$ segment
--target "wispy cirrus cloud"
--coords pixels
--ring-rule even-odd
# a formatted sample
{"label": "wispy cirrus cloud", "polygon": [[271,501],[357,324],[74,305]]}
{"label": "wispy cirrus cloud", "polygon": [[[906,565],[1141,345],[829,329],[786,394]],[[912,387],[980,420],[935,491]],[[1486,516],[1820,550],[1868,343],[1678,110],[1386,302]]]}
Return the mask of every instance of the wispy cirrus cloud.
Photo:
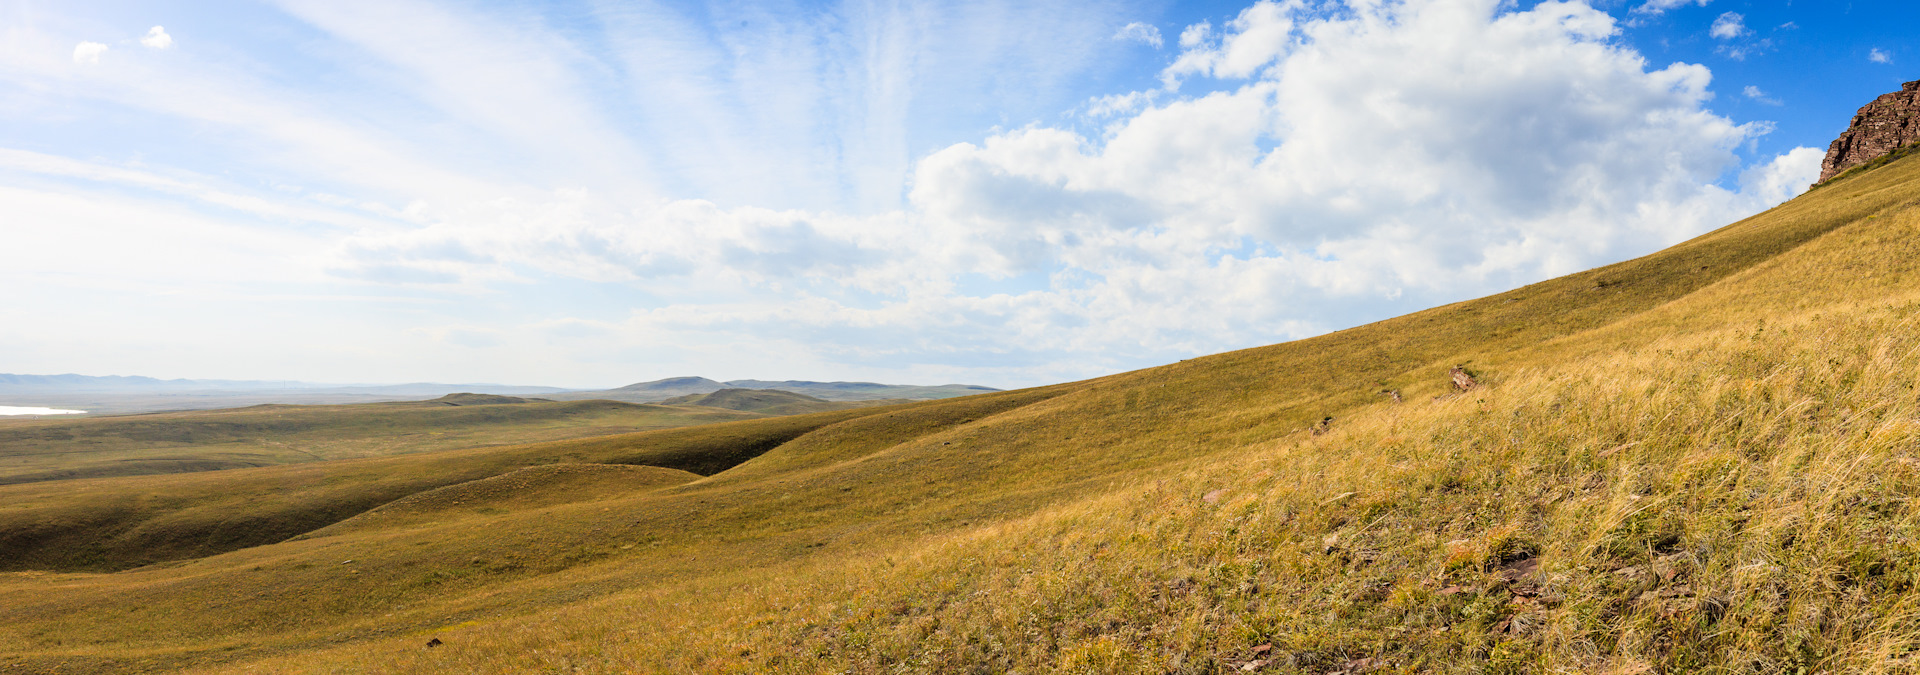
{"label": "wispy cirrus cloud", "polygon": [[1707,6],[1712,0],[1649,0],[1635,6],[1631,11],[1632,14],[1651,15],[1659,15],[1676,8],[1688,5]]}
{"label": "wispy cirrus cloud", "polygon": [[1156,48],[1164,46],[1164,40],[1158,28],[1149,24],[1138,22],[1133,22],[1124,26],[1115,33],[1114,39],[1119,40],[1137,42],[1150,45]]}
{"label": "wispy cirrus cloud", "polygon": [[1766,105],[1777,106],[1785,105],[1782,101],[1769,96],[1761,89],[1758,86],[1750,85],[1743,89],[1743,95],[1749,99]]}

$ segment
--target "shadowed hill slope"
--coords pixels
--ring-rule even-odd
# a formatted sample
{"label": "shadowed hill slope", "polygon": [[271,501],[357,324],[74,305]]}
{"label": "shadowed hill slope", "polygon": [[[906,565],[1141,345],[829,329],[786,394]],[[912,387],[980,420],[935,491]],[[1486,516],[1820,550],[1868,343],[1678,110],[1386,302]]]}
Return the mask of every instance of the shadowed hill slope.
{"label": "shadowed hill slope", "polygon": [[488,478],[465,482],[413,494],[312,532],[302,537],[326,536],[365,529],[387,529],[457,517],[462,509],[493,513],[630,496],[649,489],[683,484],[697,480],[701,477],[691,472],[652,466],[565,463],[531,466]]}
{"label": "shadowed hill slope", "polygon": [[846,412],[783,417],[585,439],[162,476],[142,476],[32,483],[0,488],[0,569],[119,569],[273,543],[352,517],[386,503],[432,489],[493,477],[526,467],[560,463],[630,464],[709,474],[734,466],[804,433],[846,418]]}
{"label": "shadowed hill slope", "polygon": [[[492,513],[437,497],[420,518],[368,519],[290,540],[114,574],[17,574],[0,584],[1,663],[27,671],[203,667],[214,672],[531,672],[1298,672],[1900,672],[1920,634],[1911,609],[1920,486],[1911,455],[1920,435],[1920,164],[1899,161],[1843,178],[1770,212],[1644,258],[1326,336],[1043,389],[642,434],[654,450],[611,439],[379,458],[434,463],[406,473],[329,463],[205,474],[283,481],[269,471],[311,471],[315,485],[352,484],[356,475],[432,475],[484,455],[463,479],[395,486],[352,513],[467,481],[502,504]],[[691,470],[705,479],[627,489],[586,477],[579,502],[481,488],[534,460],[642,464]],[[56,512],[53,496],[0,487],[0,516],[21,522]],[[101,496],[142,494],[156,477],[97,481]],[[1476,390],[1455,393],[1446,371],[1464,363],[1480,378]],[[258,503],[233,501],[219,510],[245,514]]]}

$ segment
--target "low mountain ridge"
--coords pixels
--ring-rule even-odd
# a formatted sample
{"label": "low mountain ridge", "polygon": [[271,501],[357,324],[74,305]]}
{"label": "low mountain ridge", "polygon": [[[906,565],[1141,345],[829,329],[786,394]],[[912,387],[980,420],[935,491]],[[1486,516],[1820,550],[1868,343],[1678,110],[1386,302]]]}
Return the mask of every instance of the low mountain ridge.
{"label": "low mountain ridge", "polygon": [[677,397],[713,393],[725,389],[774,390],[794,393],[822,400],[843,402],[885,400],[933,400],[996,392],[1002,390],[976,385],[894,385],[865,382],[839,382],[736,380],[723,382],[695,376],[683,376],[632,384],[613,389],[593,391],[574,391],[548,396],[557,400],[581,400],[597,398],[642,403],[654,403]]}
{"label": "low mountain ridge", "polygon": [[695,376],[665,378],[658,380],[627,385],[608,391],[659,393],[673,392],[680,393],[707,393],[725,388],[724,384],[707,378]]}
{"label": "low mountain ridge", "polygon": [[0,373],[0,394],[126,392],[246,392],[273,391],[407,396],[455,393],[464,391],[508,395],[564,392],[565,388],[475,383],[459,384],[421,383],[389,384],[346,384],[291,381],[195,379],[161,379],[143,376],[93,376],[73,374],[41,375]]}
{"label": "low mountain ridge", "polygon": [[552,402],[551,399],[529,398],[498,395],[461,392],[446,395],[428,402],[459,406],[488,405],[504,405],[546,402]]}
{"label": "low mountain ridge", "polygon": [[348,385],[287,381],[196,380],[183,379],[165,380],[140,376],[34,375],[0,374],[0,405],[39,406],[83,410],[92,415],[104,415],[236,408],[269,404],[304,405],[329,405],[407,401],[459,393],[508,396],[542,396],[567,391],[561,388],[517,385],[416,383],[385,385]]}
{"label": "low mountain ridge", "polygon": [[264,404],[329,405],[402,401],[458,394],[520,397],[572,401],[600,399],[637,403],[655,403],[674,397],[712,393],[727,388],[788,391],[828,401],[931,400],[1001,391],[978,385],[892,385],[864,382],[834,382],[741,380],[722,382],[695,376],[672,377],[605,390],[576,390],[542,386],[417,383],[386,385],[344,385],[286,381],[193,380],[183,379],[167,380],[138,376],[32,375],[0,374],[0,404],[84,410],[91,415],[103,415],[234,408]]}
{"label": "low mountain ridge", "polygon": [[[694,394],[663,400],[659,405],[684,406],[701,406],[776,415],[811,413],[867,406],[873,402],[835,402],[782,390],[768,389],[762,390],[738,388],[728,388],[704,394]],[[901,401],[880,401],[879,403],[905,402]]]}
{"label": "low mountain ridge", "polygon": [[949,398],[1002,391],[994,388],[977,385],[954,384],[934,385],[894,385],[866,382],[831,382],[734,380],[724,383],[730,387],[753,389],[772,389],[799,393],[830,401],[851,401],[881,399],[904,399],[925,400]]}

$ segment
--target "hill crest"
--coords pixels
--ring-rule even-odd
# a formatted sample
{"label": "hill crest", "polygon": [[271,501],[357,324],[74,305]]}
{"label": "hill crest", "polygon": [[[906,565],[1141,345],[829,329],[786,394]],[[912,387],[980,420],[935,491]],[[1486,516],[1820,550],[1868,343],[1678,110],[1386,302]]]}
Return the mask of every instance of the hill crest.
{"label": "hill crest", "polygon": [[529,398],[500,395],[463,392],[448,394],[427,402],[458,406],[490,405],[521,404],[539,402],[551,402],[547,399]]}
{"label": "hill crest", "polygon": [[866,403],[836,402],[787,391],[770,389],[762,390],[738,388],[726,388],[714,392],[681,396],[661,401],[660,405],[687,406],[700,406],[740,411],[780,415],[838,410],[856,407],[863,407]]}

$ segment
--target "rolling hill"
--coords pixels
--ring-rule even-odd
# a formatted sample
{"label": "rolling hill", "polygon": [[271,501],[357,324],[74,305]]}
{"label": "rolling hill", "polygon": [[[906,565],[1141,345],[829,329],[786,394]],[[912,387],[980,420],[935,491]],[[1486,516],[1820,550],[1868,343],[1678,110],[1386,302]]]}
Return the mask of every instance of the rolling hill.
{"label": "rolling hill", "polygon": [[1052,387],[599,437],[177,475],[80,479],[0,488],[0,672],[972,672],[1331,673],[1392,672],[1909,672],[1920,664],[1920,624],[1913,604],[1920,554],[1920,163],[1906,158],[1853,172],[1766,213],[1639,259],[1328,335]]}
{"label": "rolling hill", "polygon": [[265,405],[234,409],[68,419],[0,420],[0,485],[79,478],[206,471],[344,459],[615,434],[760,417],[762,413],[707,408],[693,409],[603,401],[555,402],[517,397],[462,393],[427,401],[318,406]]}

